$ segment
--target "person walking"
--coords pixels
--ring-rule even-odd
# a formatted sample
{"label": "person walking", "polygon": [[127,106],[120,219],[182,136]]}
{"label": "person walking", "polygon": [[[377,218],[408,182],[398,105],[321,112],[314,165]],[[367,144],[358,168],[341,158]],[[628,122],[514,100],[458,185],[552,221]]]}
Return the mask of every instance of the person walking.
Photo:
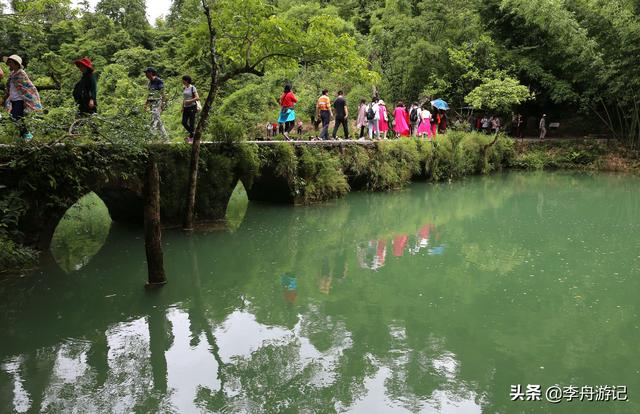
{"label": "person walking", "polygon": [[185,142],[191,144],[193,141],[196,123],[196,117],[198,110],[198,105],[199,97],[197,89],[192,83],[192,79],[189,75],[185,75],[182,77],[183,89],[182,122],[182,124],[188,133],[188,135],[185,139]]}
{"label": "person walking", "polygon": [[26,141],[30,140],[34,137],[29,131],[23,120],[26,113],[34,111],[40,111],[43,109],[38,91],[23,68],[21,57],[15,54],[8,57],[3,58],[4,62],[8,65],[10,70],[8,86],[5,90],[5,103],[13,121],[17,124],[22,138]]}
{"label": "person walking", "polygon": [[166,105],[166,96],[164,92],[164,81],[159,77],[156,69],[152,67],[149,67],[144,70],[145,75],[149,81],[148,88],[148,95],[145,104],[145,109],[150,109],[152,116],[151,129],[158,132],[163,140],[168,140],[168,135],[161,119],[161,114]]}
{"label": "person walking", "polygon": [[402,136],[408,136],[410,133],[410,128],[407,122],[407,115],[404,103],[400,100],[394,110],[393,116],[394,118],[394,131],[396,134],[396,138],[400,138]]}
{"label": "person walking", "polygon": [[340,125],[343,125],[344,139],[349,139],[348,122],[348,118],[349,112],[347,103],[343,95],[343,91],[339,91],[338,96],[334,102],[333,105],[335,115],[335,119],[333,132],[332,137],[335,140],[337,136],[337,132]]}
{"label": "person walking", "polygon": [[295,126],[296,114],[294,108],[295,105],[298,101],[297,97],[293,94],[291,85],[288,84],[284,86],[284,90],[279,101],[281,108],[278,123],[283,125],[282,132],[286,140],[291,140],[289,134]]}
{"label": "person walking", "polygon": [[523,126],[524,122],[523,117],[522,115],[518,113],[515,118],[515,138],[523,139]]}
{"label": "person walking", "polygon": [[75,101],[78,106],[78,115],[85,116],[96,113],[97,109],[97,83],[92,63],[90,59],[85,57],[74,61],[75,66],[81,71],[82,75],[80,80],[75,85],[73,91],[73,96]]}
{"label": "person walking", "polygon": [[324,89],[321,96],[318,98],[316,106],[316,118],[321,120],[322,124],[322,129],[319,138],[323,140],[328,140],[328,130],[330,121],[333,116],[331,108],[331,104],[330,99],[328,96],[328,90]]}
{"label": "person walking", "polygon": [[366,117],[367,109],[366,100],[361,99],[358,110],[357,123],[355,128],[360,128],[359,139],[364,139],[364,133],[367,126],[367,115]]}
{"label": "person walking", "polygon": [[482,116],[481,123],[481,127],[482,131],[486,134],[489,134],[489,131],[490,121],[486,114]]}
{"label": "person walking", "polygon": [[366,114],[368,130],[369,139],[372,140],[374,131],[376,134],[376,139],[380,139],[379,122],[379,109],[378,98],[373,97],[371,103],[367,106],[366,110]]}
{"label": "person walking", "polygon": [[432,115],[425,105],[422,109],[419,114],[419,125],[417,131],[418,136],[422,139],[427,138],[431,140],[432,135],[432,131],[431,124]]}
{"label": "person walking", "polygon": [[385,102],[381,98],[378,103],[379,107],[379,125],[378,125],[380,133],[382,133],[383,139],[387,140],[387,133],[389,129],[389,124],[388,113]]}
{"label": "person walking", "polygon": [[433,139],[435,139],[438,133],[438,129],[440,122],[440,116],[439,111],[436,107],[431,115],[431,134]]}
{"label": "person walking", "polygon": [[539,135],[540,140],[544,140],[546,136],[547,131],[546,126],[546,119],[547,115],[545,114],[543,114],[543,115],[539,122],[539,126],[540,136]]}
{"label": "person walking", "polygon": [[446,111],[444,111],[441,113],[441,117],[439,127],[439,132],[442,134],[446,134],[447,128],[448,127],[447,122],[447,116]]}
{"label": "person walking", "polygon": [[414,102],[411,106],[409,112],[410,132],[411,136],[416,137],[417,133],[418,126],[420,122],[420,108],[418,103]]}

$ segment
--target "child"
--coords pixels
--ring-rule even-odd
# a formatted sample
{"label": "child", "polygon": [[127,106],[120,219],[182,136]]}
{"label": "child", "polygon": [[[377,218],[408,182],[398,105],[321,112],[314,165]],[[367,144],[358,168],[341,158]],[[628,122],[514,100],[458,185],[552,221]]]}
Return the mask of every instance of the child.
{"label": "child", "polygon": [[273,125],[272,123],[268,123],[266,127],[267,129],[267,138],[271,138],[273,135]]}
{"label": "child", "polygon": [[298,135],[302,135],[303,131],[303,123],[300,119],[297,124],[297,133]]}

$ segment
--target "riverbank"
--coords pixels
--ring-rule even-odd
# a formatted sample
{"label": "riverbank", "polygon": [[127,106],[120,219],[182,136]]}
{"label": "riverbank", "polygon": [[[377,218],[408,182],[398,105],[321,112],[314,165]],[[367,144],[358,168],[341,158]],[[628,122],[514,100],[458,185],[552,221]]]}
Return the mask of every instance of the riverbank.
{"label": "riverbank", "polygon": [[[507,137],[451,132],[433,142],[409,139],[368,142],[344,141],[329,142],[211,143],[203,145],[202,165],[197,206],[198,218],[206,221],[223,219],[228,201],[239,180],[244,184],[250,200],[300,205],[322,202],[341,197],[351,191],[388,191],[402,188],[412,181],[450,181],[473,175],[508,169],[531,170],[562,169],[637,173],[640,169],[637,153],[612,142],[567,140],[517,142]],[[143,188],[141,178],[146,155],[106,146],[72,146],[41,147],[30,145],[0,148],[0,163],[3,167],[0,198],[3,215],[0,221],[0,271],[32,266],[37,260],[36,248],[48,249],[53,231],[65,211],[81,197],[93,191],[104,198],[114,220],[139,224]],[[186,145],[157,145],[147,148],[158,155],[161,174],[161,188],[163,225],[175,225],[181,219],[190,147]],[[46,234],[34,237],[45,228]]]}
{"label": "riverbank", "polygon": [[632,173],[636,174],[640,173],[640,159],[637,151],[629,149],[613,140],[565,140],[553,140],[545,141],[535,140],[515,141],[515,154],[508,165],[512,169],[535,170],[556,170],[561,169],[591,171]]}

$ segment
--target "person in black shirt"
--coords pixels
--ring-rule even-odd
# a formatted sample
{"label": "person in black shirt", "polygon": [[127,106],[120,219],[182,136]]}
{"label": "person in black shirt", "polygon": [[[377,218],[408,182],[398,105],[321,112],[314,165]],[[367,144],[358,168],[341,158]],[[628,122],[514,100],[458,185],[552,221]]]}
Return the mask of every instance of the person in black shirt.
{"label": "person in black shirt", "polygon": [[74,99],[79,107],[79,114],[85,115],[95,113],[97,108],[97,83],[92,63],[90,59],[86,57],[73,62],[82,73],[82,76],[79,82],[76,83],[73,92]]}
{"label": "person in black shirt", "polygon": [[335,141],[339,127],[342,123],[344,134],[344,138],[349,140],[348,125],[348,107],[345,99],[343,95],[343,91],[339,91],[337,99],[334,102],[333,107],[335,111],[335,120],[333,132],[333,138]]}

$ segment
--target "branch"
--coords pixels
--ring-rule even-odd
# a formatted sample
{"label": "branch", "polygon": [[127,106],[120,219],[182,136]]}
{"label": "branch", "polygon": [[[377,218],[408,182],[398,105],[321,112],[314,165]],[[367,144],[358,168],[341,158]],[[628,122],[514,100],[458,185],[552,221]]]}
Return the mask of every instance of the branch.
{"label": "branch", "polygon": [[265,73],[263,69],[258,69],[256,68],[268,59],[275,57],[283,57],[293,59],[295,59],[295,57],[289,54],[283,53],[273,53],[265,55],[252,64],[247,61],[244,66],[236,68],[221,75],[219,79],[221,84],[241,74],[252,74],[260,77],[264,76]]}
{"label": "branch", "polygon": [[259,77],[264,76],[264,72],[255,68],[255,66],[251,66],[245,65],[246,66],[236,68],[220,76],[219,80],[221,84],[241,74],[253,74]]}
{"label": "branch", "polygon": [[[292,59],[295,59],[295,57],[285,53],[272,53],[264,56],[257,60],[254,64],[249,67],[254,68],[255,68],[263,62],[268,59],[275,57],[284,57]],[[248,61],[247,64],[248,66]]]}

